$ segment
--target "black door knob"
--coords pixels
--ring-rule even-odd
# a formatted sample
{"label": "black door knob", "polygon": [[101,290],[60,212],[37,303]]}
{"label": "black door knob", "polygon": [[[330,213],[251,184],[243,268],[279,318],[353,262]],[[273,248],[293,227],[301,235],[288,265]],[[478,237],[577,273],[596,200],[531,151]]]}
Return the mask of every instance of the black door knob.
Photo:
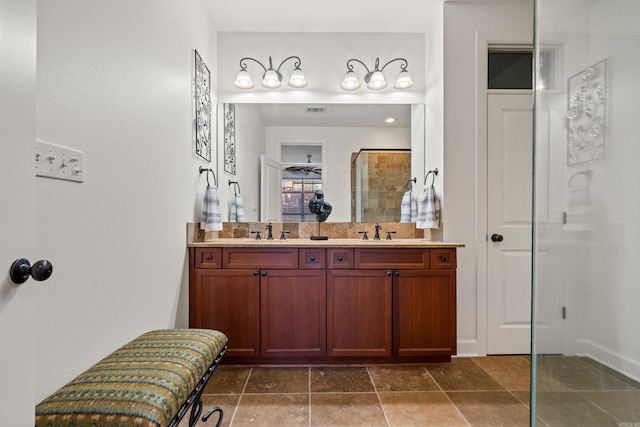
{"label": "black door knob", "polygon": [[17,284],[21,284],[27,281],[30,275],[35,281],[42,281],[46,280],[51,276],[53,268],[51,262],[47,260],[38,260],[32,267],[27,259],[22,258],[22,259],[15,260],[10,269],[10,277],[13,282]]}
{"label": "black door knob", "polygon": [[494,234],[491,236],[491,240],[494,242],[502,242],[503,240],[503,236],[499,234]]}

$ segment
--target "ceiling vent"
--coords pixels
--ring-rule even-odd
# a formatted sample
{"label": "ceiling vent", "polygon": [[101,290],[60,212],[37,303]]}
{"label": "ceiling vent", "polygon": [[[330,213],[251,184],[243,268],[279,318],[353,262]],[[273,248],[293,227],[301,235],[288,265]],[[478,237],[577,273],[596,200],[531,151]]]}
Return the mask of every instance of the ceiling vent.
{"label": "ceiling vent", "polygon": [[309,113],[325,113],[325,108],[323,107],[306,107],[306,112]]}

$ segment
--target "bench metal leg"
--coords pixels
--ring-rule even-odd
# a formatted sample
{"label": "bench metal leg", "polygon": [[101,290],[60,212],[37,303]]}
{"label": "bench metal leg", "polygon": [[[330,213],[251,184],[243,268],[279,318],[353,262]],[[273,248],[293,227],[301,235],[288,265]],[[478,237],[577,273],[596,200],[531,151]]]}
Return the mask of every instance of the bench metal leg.
{"label": "bench metal leg", "polygon": [[203,422],[206,422],[210,416],[214,414],[214,413],[218,413],[219,417],[217,423],[216,422],[216,427],[220,427],[223,417],[223,411],[222,409],[218,407],[214,407],[205,414],[202,418]]}
{"label": "bench metal leg", "polygon": [[[197,423],[201,415],[203,406],[201,398],[207,383],[224,355],[226,352],[227,348],[226,345],[216,358],[185,403],[183,405],[176,416],[169,425],[169,427],[176,427],[184,416],[191,405],[191,410],[189,420],[189,427],[194,427]],[[214,407],[202,417],[202,421],[206,422],[209,417],[215,412],[219,412],[219,419],[215,427],[219,427],[222,423],[223,413],[222,409],[218,407]]]}

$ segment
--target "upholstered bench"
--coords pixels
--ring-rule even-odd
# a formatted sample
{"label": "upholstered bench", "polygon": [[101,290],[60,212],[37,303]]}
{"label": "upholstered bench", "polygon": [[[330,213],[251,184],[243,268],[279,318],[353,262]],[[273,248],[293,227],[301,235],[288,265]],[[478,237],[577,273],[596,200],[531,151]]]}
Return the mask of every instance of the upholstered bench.
{"label": "upholstered bench", "polygon": [[[202,329],[168,329],[148,332],[118,349],[55,392],[36,406],[36,427],[159,427],[176,426],[191,406],[189,426],[193,427],[200,417],[202,410],[201,396],[205,386],[226,351],[227,337],[219,331]],[[222,420],[222,409],[215,407],[202,417],[204,422],[213,412],[218,414],[218,427]]]}

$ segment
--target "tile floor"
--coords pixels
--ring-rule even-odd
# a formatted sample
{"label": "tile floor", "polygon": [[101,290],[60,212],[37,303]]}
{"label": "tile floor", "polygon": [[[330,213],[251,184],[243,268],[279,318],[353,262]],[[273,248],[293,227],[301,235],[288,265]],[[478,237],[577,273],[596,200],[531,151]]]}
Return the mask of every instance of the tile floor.
{"label": "tile floor", "polygon": [[[389,367],[238,367],[221,365],[215,372],[203,396],[204,411],[216,405],[224,410],[223,425],[235,427],[250,426],[336,426],[510,426],[529,426],[529,356],[491,356],[474,358],[454,358],[452,365]],[[538,360],[538,426],[597,426],[640,427],[640,385],[584,358],[544,356]]]}

